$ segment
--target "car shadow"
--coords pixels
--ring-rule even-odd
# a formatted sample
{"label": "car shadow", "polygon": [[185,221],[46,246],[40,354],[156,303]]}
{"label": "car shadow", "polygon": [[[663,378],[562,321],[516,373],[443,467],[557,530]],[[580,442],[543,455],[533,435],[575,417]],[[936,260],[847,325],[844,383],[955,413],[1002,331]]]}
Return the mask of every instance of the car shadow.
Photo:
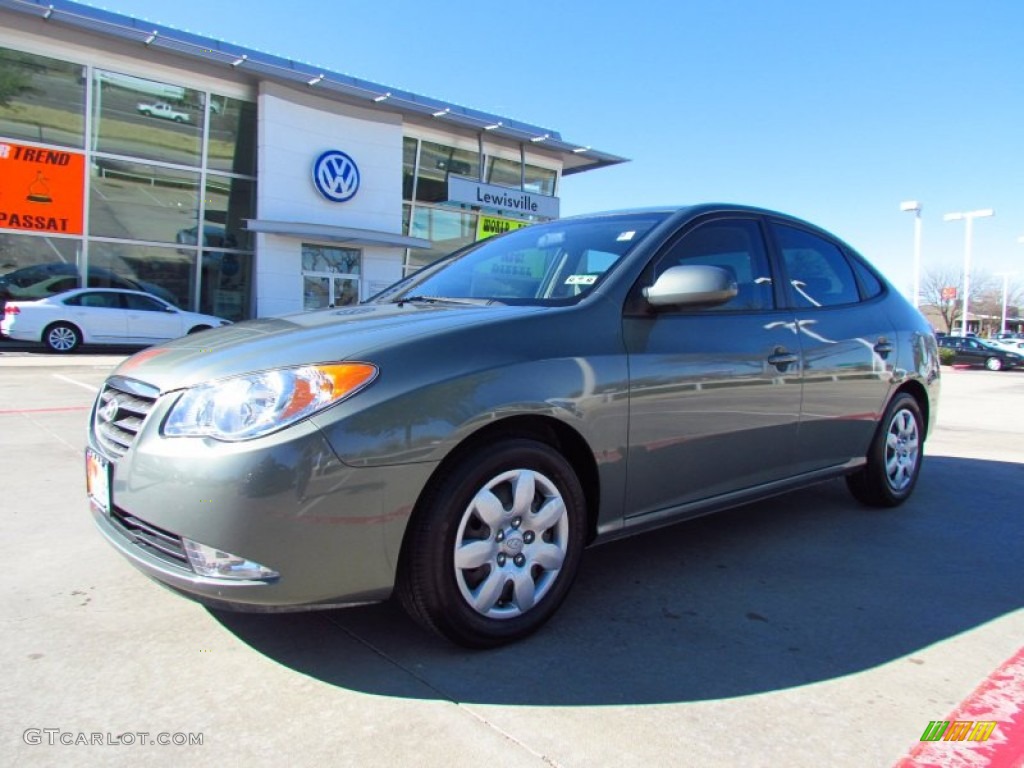
{"label": "car shadow", "polygon": [[228,630],[261,654],[322,682],[376,695],[535,706],[641,704],[708,700],[762,693],[838,678],[896,660],[919,664],[915,652],[1023,607],[1024,566],[1020,557],[1019,499],[1024,467],[1018,464],[929,456],[912,500],[897,510],[873,510],[856,504],[839,480],[587,551],[575,588],[555,618],[535,637],[489,652],[466,651],[426,635],[392,604],[317,613],[268,615],[210,612]]}

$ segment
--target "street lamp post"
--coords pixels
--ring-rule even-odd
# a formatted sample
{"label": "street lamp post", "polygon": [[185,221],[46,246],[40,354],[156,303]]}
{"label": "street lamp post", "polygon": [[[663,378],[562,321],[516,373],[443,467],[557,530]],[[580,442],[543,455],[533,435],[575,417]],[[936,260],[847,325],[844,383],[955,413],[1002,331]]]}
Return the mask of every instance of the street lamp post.
{"label": "street lamp post", "polygon": [[996,274],[1003,278],[1002,306],[1001,325],[1001,332],[1005,333],[1007,330],[1007,318],[1008,296],[1008,283],[1009,277],[1017,273],[1009,272],[1005,272]]}
{"label": "street lamp post", "polygon": [[922,207],[920,202],[916,201],[905,201],[900,204],[900,210],[906,212],[914,212],[915,216],[914,229],[914,250],[913,273],[913,304],[915,308],[919,308],[920,284],[921,254],[921,215]]}
{"label": "street lamp post", "polygon": [[970,277],[972,231],[973,219],[978,218],[990,217],[994,215],[994,209],[982,209],[973,211],[949,213],[943,216],[944,221],[965,221],[965,246],[963,288],[963,303],[961,327],[961,335],[966,336],[968,332],[968,324]]}

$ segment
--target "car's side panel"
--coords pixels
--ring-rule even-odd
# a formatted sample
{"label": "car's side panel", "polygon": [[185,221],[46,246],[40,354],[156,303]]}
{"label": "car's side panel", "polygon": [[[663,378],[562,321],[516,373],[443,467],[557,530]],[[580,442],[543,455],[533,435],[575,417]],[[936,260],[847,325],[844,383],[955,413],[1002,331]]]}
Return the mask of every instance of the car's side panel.
{"label": "car's side panel", "polygon": [[793,472],[802,391],[797,342],[786,324],[769,322],[775,314],[706,312],[625,318],[624,333],[630,361],[630,399],[628,515],[644,514],[775,480]]}

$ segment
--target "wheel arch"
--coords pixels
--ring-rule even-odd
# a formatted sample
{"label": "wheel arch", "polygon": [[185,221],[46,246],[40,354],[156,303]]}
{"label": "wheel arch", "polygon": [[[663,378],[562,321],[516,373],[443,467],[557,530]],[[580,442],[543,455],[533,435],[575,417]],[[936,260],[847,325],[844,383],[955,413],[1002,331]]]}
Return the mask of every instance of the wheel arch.
{"label": "wheel arch", "polygon": [[915,400],[922,415],[924,430],[924,439],[928,438],[932,424],[932,414],[930,401],[925,387],[920,381],[914,380],[910,380],[899,387],[893,395],[895,397],[901,393],[906,393],[912,396]]}
{"label": "wheel arch", "polygon": [[[421,513],[420,504],[428,489],[449,473],[453,467],[482,446],[506,439],[530,439],[544,443],[562,454],[575,471],[584,492],[587,515],[587,531],[586,540],[589,544],[596,535],[597,523],[600,500],[600,487],[597,463],[583,436],[572,427],[555,418],[536,414],[524,414],[506,417],[489,423],[467,436],[448,453],[434,470],[421,492],[412,512],[413,517]],[[406,527],[400,558],[404,559],[405,543],[410,525]]]}
{"label": "wheel arch", "polygon": [[39,340],[44,343],[46,342],[46,337],[50,330],[56,326],[62,325],[71,327],[78,335],[80,344],[87,343],[86,335],[81,327],[76,323],[72,321],[64,319],[50,321],[44,326]]}

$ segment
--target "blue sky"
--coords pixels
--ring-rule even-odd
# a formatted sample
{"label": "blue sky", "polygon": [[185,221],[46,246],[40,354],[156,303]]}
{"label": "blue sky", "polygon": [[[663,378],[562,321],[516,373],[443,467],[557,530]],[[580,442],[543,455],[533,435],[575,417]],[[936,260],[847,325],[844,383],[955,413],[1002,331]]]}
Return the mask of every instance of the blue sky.
{"label": "blue sky", "polygon": [[992,0],[981,3],[947,0],[738,0],[608,3],[572,0],[514,5],[400,1],[299,3],[262,0],[103,0],[93,5],[559,131],[564,139],[630,158],[628,164],[565,178],[561,193],[563,214],[645,205],[722,201],[760,205],[800,216],[835,232],[865,254],[903,290],[910,289],[914,216],[899,211],[899,202],[914,198],[923,204],[923,269],[961,267],[965,225],[941,220],[943,213],[993,207],[996,217],[974,222],[972,277],[1016,270],[1015,284],[1024,282],[1024,165],[1024,1]]}

